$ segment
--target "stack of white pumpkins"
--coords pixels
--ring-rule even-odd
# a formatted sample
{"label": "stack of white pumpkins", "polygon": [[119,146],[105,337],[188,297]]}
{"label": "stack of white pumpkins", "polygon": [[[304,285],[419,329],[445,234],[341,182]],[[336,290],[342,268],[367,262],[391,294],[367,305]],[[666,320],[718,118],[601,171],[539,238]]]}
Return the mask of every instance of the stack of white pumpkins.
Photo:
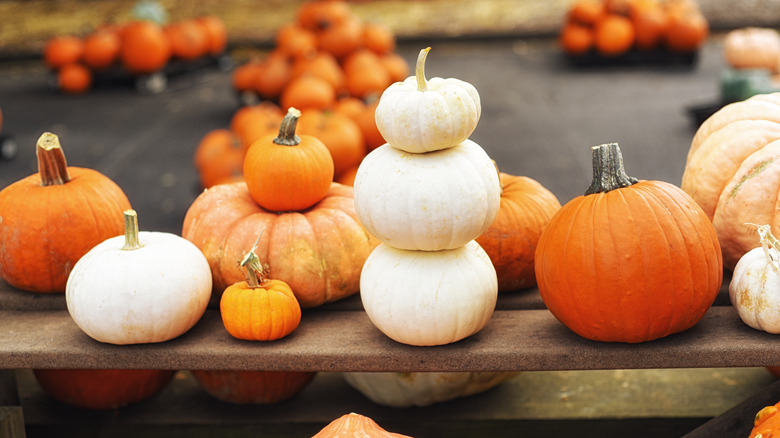
{"label": "stack of white pumpkins", "polygon": [[358,218],[367,231],[381,242],[366,260],[361,274],[360,293],[363,306],[372,323],[389,338],[408,345],[429,346],[453,343],[477,333],[485,326],[493,314],[498,292],[496,272],[487,254],[475,241],[493,222],[500,205],[500,186],[498,172],[494,162],[478,144],[468,139],[476,127],[481,113],[480,95],[470,83],[454,78],[425,78],[424,67],[429,47],[420,52],[415,75],[388,87],[381,96],[376,112],[377,126],[387,143],[368,154],[359,166],[354,183],[354,200]]}

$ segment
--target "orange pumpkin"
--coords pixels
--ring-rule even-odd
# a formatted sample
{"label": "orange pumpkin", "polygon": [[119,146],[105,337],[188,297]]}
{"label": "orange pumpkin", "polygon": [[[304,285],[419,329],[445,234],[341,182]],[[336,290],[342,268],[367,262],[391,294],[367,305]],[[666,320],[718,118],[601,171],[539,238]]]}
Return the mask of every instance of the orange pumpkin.
{"label": "orange pumpkin", "polygon": [[324,111],[317,109],[309,109],[301,112],[301,116],[298,125],[298,132],[302,135],[307,135],[318,139],[326,146],[332,158],[334,176],[338,176],[346,170],[360,163],[365,154],[365,142],[360,127],[347,115],[337,111]]}
{"label": "orange pumpkin", "polygon": [[350,413],[338,418],[330,423],[312,437],[315,438],[329,438],[352,437],[391,438],[411,438],[409,436],[389,432],[382,428],[372,419],[356,413]]}
{"label": "orange pumpkin", "polygon": [[296,59],[292,67],[292,78],[296,78],[308,74],[318,76],[329,82],[338,93],[344,89],[346,80],[344,73],[341,66],[334,56],[326,52],[319,52],[311,56]]}
{"label": "orange pumpkin", "polygon": [[199,59],[207,54],[209,47],[209,41],[204,29],[193,20],[182,20],[166,25],[163,29],[170,42],[171,52],[172,56],[178,59],[189,61]]}
{"label": "orange pumpkin", "polygon": [[225,52],[228,40],[227,30],[223,21],[218,17],[214,15],[206,15],[194,19],[195,23],[201,27],[202,31],[206,37],[206,54],[213,56],[217,56]]}
{"label": "orange pumpkin", "polygon": [[375,115],[379,99],[372,99],[368,102],[355,97],[345,97],[338,101],[334,110],[347,115],[356,122],[362,133],[365,144],[365,154],[386,143],[376,124]]}
{"label": "orange pumpkin", "polygon": [[390,52],[379,56],[379,61],[380,63],[388,73],[392,82],[400,82],[410,76],[410,67],[406,59],[396,52]]}
{"label": "orange pumpkin", "polygon": [[102,28],[87,36],[84,41],[83,63],[93,70],[104,70],[113,65],[118,61],[121,48],[121,40],[117,31],[111,28]]}
{"label": "orange pumpkin", "polygon": [[198,384],[211,396],[222,401],[237,404],[259,404],[264,405],[278,403],[289,399],[298,394],[309,385],[316,375],[316,372],[287,372],[253,371],[211,370],[192,370],[190,372]]}
{"label": "orange pumpkin", "polygon": [[119,408],[146,400],[162,391],[172,380],[177,371],[169,370],[93,369],[34,369],[33,375],[40,386],[47,395],[60,402],[80,408],[94,410],[106,410]]}
{"label": "orange pumpkin", "polygon": [[381,62],[378,55],[372,51],[367,49],[358,49],[347,56],[343,63],[343,67],[346,79],[346,86],[350,95],[361,98],[365,98],[371,96],[380,96],[385,89],[392,84],[390,75]]}
{"label": "orange pumpkin", "polygon": [[301,59],[316,55],[317,51],[317,43],[315,33],[292,22],[284,25],[276,32],[275,39],[276,49],[287,56],[291,60]]}
{"label": "orange pumpkin", "polygon": [[318,50],[325,51],[332,54],[339,59],[343,59],[362,45],[363,39],[363,22],[358,18],[350,14],[349,16],[332,24],[316,33],[317,46]]}
{"label": "orange pumpkin", "polygon": [[72,35],[55,36],[48,40],[45,46],[43,55],[45,64],[51,69],[55,70],[67,64],[72,64],[80,61],[84,52],[84,41],[79,37]]}
{"label": "orange pumpkin", "polygon": [[634,26],[636,33],[636,47],[641,50],[653,50],[660,47],[664,39],[668,26],[668,17],[660,1],[658,0],[633,0],[631,4],[629,16]]}
{"label": "orange pumpkin", "polygon": [[261,98],[272,100],[278,100],[289,83],[292,78],[292,67],[289,59],[284,53],[277,49],[269,53],[268,56],[257,64],[257,72],[254,78],[253,88]]}
{"label": "orange pumpkin", "polygon": [[39,172],[5,187],[0,193],[0,215],[2,222],[0,235],[0,275],[11,285],[24,290],[39,292],[64,292],[68,276],[75,263],[94,246],[104,240],[124,233],[123,211],[132,208],[122,189],[106,176],[92,169],[68,167],[57,136],[50,133],[45,133],[39,138],[36,148]]}
{"label": "orange pumpkin", "polygon": [[396,47],[396,39],[395,34],[391,28],[385,24],[373,22],[368,22],[363,24],[362,46],[371,50],[380,55],[388,54],[394,51]]}
{"label": "orange pumpkin", "polygon": [[623,54],[634,46],[636,35],[636,31],[633,24],[630,19],[622,15],[608,14],[597,23],[594,29],[594,46],[601,55],[610,56],[615,56]]}
{"label": "orange pumpkin", "polygon": [[122,65],[130,72],[136,74],[147,74],[162,70],[168,62],[172,54],[171,43],[160,25],[150,21],[134,21],[125,25],[121,31],[122,43],[120,57]]}
{"label": "orange pumpkin", "polygon": [[61,91],[68,94],[83,94],[91,88],[93,78],[91,70],[82,64],[78,63],[74,63],[72,64],[67,64],[59,68],[57,75],[58,85]]}
{"label": "orange pumpkin", "polygon": [[296,135],[296,128],[301,112],[291,107],[283,120],[277,136],[266,136],[254,142],[245,155],[243,172],[250,195],[263,208],[274,211],[295,211],[309,208],[324,198],[328,193],[334,174],[334,162],[328,149],[319,139],[310,135]]}
{"label": "orange pumpkin", "polygon": [[230,129],[236,134],[243,144],[244,152],[257,140],[263,137],[277,133],[285,114],[279,106],[269,101],[263,101],[258,104],[242,107],[235,112],[230,122]]}
{"label": "orange pumpkin", "polygon": [[693,0],[667,0],[664,4],[667,15],[667,25],[665,39],[665,44],[668,49],[678,52],[691,52],[700,48],[704,43],[709,35],[709,23],[700,10],[697,3]]}
{"label": "orange pumpkin", "polygon": [[292,333],[298,326],[301,320],[301,309],[299,304],[288,284],[282,281],[273,279],[266,279],[265,274],[268,267],[261,264],[253,247],[241,262],[241,266],[246,270],[247,280],[231,285],[223,292],[220,302],[220,311],[224,326],[233,337],[244,340],[269,341],[280,339]]}
{"label": "orange pumpkin", "polygon": [[333,106],[337,99],[337,95],[336,88],[327,80],[317,75],[305,74],[292,79],[281,92],[280,103],[283,108],[287,108],[294,107],[302,110],[311,108],[318,109],[327,109]]}
{"label": "orange pumpkin", "polygon": [[209,132],[202,138],[195,151],[194,162],[202,187],[207,188],[217,184],[236,181],[243,178],[243,165],[245,150],[239,138],[231,130],[221,129],[216,129]]}
{"label": "orange pumpkin", "polygon": [[185,215],[182,236],[191,241],[204,253],[211,267],[215,291],[223,291],[227,286],[243,280],[244,276],[237,262],[262,232],[256,252],[262,263],[271,266],[267,276],[286,282],[294,292],[301,306],[305,308],[339,300],[358,292],[361,269],[366,259],[378,242],[363,229],[357,219],[351,187],[333,183],[326,197],[311,208],[298,212],[279,213],[263,209],[251,197],[245,183],[217,185],[201,193],[192,204]]}
{"label": "orange pumpkin", "polygon": [[771,406],[767,406],[761,409],[756,415],[753,420],[753,427],[749,435],[749,438],[771,438],[780,435],[780,415],[776,415],[780,407],[780,403]]}
{"label": "orange pumpkin", "polygon": [[342,0],[308,0],[300,4],[297,10],[295,20],[302,27],[310,30],[316,32],[326,29],[342,21],[352,17],[352,12],[346,1]]}
{"label": "orange pumpkin", "polygon": [[513,291],[535,286],[534,255],[538,241],[546,225],[561,206],[555,195],[536,181],[528,177],[512,175],[500,172],[501,200],[497,216],[487,231],[475,240],[488,254],[496,270],[498,281],[499,291]]}
{"label": "orange pumpkin", "polygon": [[594,175],[592,184],[585,194],[568,202],[554,215],[540,237],[535,254],[535,270],[540,296],[555,317],[577,334],[591,340],[635,343],[653,340],[688,329],[697,323],[713,303],[721,287],[723,268],[720,247],[713,225],[693,199],[676,186],[660,181],[639,181],[626,175],[617,143],[594,148]]}

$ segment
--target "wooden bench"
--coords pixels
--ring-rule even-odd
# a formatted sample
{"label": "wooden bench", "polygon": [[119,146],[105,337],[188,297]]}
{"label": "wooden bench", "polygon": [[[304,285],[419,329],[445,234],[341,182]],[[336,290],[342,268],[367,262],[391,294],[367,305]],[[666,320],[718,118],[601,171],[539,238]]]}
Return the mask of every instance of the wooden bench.
{"label": "wooden bench", "polygon": [[[392,341],[375,328],[364,313],[357,296],[317,308],[305,310],[300,327],[289,337],[270,343],[245,342],[232,338],[223,328],[217,307],[210,306],[199,323],[191,330],[177,339],[157,344],[118,346],[99,343],[90,338],[77,327],[67,312],[64,295],[42,295],[16,290],[5,283],[0,284],[0,369],[6,381],[5,391],[0,391],[0,405],[15,406],[12,370],[43,368],[147,368],[180,370],[211,369],[342,372],[359,371],[504,371],[653,369],[662,368],[762,367],[780,364],[780,348],[776,348],[776,336],[751,329],[742,322],[728,301],[727,278],[715,304],[698,324],[688,331],[655,341],[634,345],[593,342],[577,336],[556,320],[544,306],[536,289],[501,294],[491,322],[476,335],[454,344],[434,347],[412,347]],[[744,428],[744,421],[757,411],[756,403],[767,403],[776,397],[780,400],[780,387],[772,387],[763,395],[732,413],[734,426]]]}

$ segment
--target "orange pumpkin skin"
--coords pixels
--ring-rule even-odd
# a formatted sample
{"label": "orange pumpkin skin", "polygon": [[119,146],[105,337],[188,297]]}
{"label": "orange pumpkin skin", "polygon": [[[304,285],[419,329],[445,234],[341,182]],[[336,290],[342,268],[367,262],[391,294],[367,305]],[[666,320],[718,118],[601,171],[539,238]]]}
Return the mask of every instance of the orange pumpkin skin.
{"label": "orange pumpkin skin", "polygon": [[238,404],[273,404],[292,398],[306,388],[316,376],[316,372],[286,372],[252,371],[210,370],[192,370],[191,373],[200,386],[210,395],[222,401]]}
{"label": "orange pumpkin skin", "polygon": [[176,372],[172,370],[70,369],[35,369],[33,374],[41,388],[51,397],[63,403],[84,409],[99,410],[115,409],[145,400],[155,395],[164,389],[172,380]]}
{"label": "orange pumpkin skin", "polygon": [[290,285],[302,308],[313,307],[358,293],[360,272],[366,259],[378,242],[358,223],[351,187],[333,183],[326,197],[313,207],[301,212],[279,213],[263,209],[251,197],[244,182],[217,185],[201,193],[195,200],[185,215],[182,236],[194,243],[204,253],[211,267],[215,291],[223,291],[227,286],[243,280],[244,274],[237,263],[262,232],[256,251],[262,263],[270,266],[268,277],[281,280]]}
{"label": "orange pumpkin skin", "polygon": [[280,339],[293,332],[300,325],[301,315],[300,306],[291,289],[286,283],[278,280],[269,279],[261,282],[258,286],[251,287],[245,280],[230,286],[223,292],[220,302],[220,311],[225,328],[233,337],[244,340],[269,341]]}
{"label": "orange pumpkin skin", "polygon": [[135,21],[125,25],[121,31],[122,42],[120,56],[121,63],[128,71],[134,74],[147,74],[162,70],[171,58],[172,54],[171,43],[162,27],[150,21]]}
{"label": "orange pumpkin skin", "polygon": [[771,406],[767,406],[761,409],[756,415],[753,422],[754,426],[749,435],[749,438],[771,438],[780,436],[780,415],[776,415],[780,407],[780,403]]}
{"label": "orange pumpkin skin", "polygon": [[380,426],[372,419],[356,413],[350,413],[338,418],[330,423],[311,438],[329,438],[352,437],[391,438],[411,438],[407,436],[387,431]]}
{"label": "orange pumpkin skin", "polygon": [[719,243],[713,226],[696,202],[676,186],[660,181],[641,181],[628,186],[574,198],[560,209],[551,220],[540,237],[535,255],[535,271],[541,297],[554,316],[580,336],[596,341],[636,343],[652,340],[689,329],[700,320],[715,300],[722,282],[722,258]]}
{"label": "orange pumpkin skin", "polygon": [[555,213],[560,209],[561,205],[555,195],[533,179],[523,176],[516,176],[500,172],[502,191],[499,211],[489,229],[476,240],[488,254],[497,272],[499,291],[513,291],[536,286],[536,279],[534,269],[534,255],[538,241],[545,227]]}
{"label": "orange pumpkin skin", "polygon": [[232,131],[225,129],[214,129],[206,134],[199,143],[196,149],[194,157],[194,163],[199,176],[202,188],[207,188],[220,183],[237,181],[243,179],[243,162],[245,150],[239,138]]}
{"label": "orange pumpkin skin", "polygon": [[[66,166],[64,157],[58,143],[53,152],[42,152],[39,141],[39,172],[9,185],[0,192],[0,276],[13,286],[28,291],[49,293],[64,292],[68,276],[75,263],[94,246],[106,239],[123,234],[124,229],[123,211],[130,208],[130,202],[120,187],[106,176],[92,169]],[[42,181],[51,180],[52,173],[69,175],[69,181],[60,184],[42,185]],[[59,159],[56,163],[48,161],[48,157]]]}
{"label": "orange pumpkin skin", "polygon": [[333,175],[338,176],[348,169],[359,164],[366,153],[365,141],[361,129],[354,120],[344,113],[336,111],[324,111],[316,109],[303,110],[298,126],[298,132],[302,135],[307,135],[318,139],[326,146],[332,158],[334,167]]}

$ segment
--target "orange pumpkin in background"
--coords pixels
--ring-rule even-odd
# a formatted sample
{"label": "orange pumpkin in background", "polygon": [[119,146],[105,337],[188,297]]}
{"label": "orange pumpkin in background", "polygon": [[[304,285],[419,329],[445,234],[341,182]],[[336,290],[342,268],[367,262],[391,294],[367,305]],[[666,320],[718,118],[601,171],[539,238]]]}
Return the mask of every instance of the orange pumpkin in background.
{"label": "orange pumpkin in background", "polygon": [[93,32],[84,39],[84,45],[83,62],[90,68],[97,71],[104,70],[118,62],[121,49],[121,39],[117,30],[106,27]]}
{"label": "orange pumpkin in background", "polygon": [[534,269],[534,255],[538,241],[546,225],[561,206],[555,195],[533,179],[523,176],[517,176],[500,172],[501,194],[500,207],[495,219],[487,231],[476,239],[491,259],[497,274],[499,291],[511,291],[529,288],[537,285]]}
{"label": "orange pumpkin in background", "polygon": [[62,65],[59,69],[57,75],[58,86],[61,91],[68,94],[82,94],[89,90],[92,84],[93,77],[90,69],[80,63]]}
{"label": "orange pumpkin in background", "polygon": [[162,70],[168,62],[172,55],[171,42],[160,25],[149,21],[134,21],[125,25],[121,31],[122,45],[120,55],[120,60],[123,66],[130,72],[136,74],[147,74]]}
{"label": "orange pumpkin in background", "polygon": [[192,370],[190,372],[198,384],[211,396],[219,400],[235,404],[257,404],[264,405],[278,403],[290,399],[298,394],[306,388],[316,376],[316,372],[287,372],[253,371],[211,370]]}
{"label": "orange pumpkin in background", "polygon": [[123,211],[131,208],[130,203],[121,188],[106,176],[92,169],[68,166],[57,136],[51,133],[43,133],[36,146],[39,172],[9,185],[0,191],[0,217],[4,218],[0,232],[0,276],[13,286],[28,291],[49,293],[64,292],[67,280],[72,268],[80,258],[96,245],[107,239],[124,233]]}
{"label": "orange pumpkin in background", "polygon": [[230,130],[240,139],[245,151],[257,140],[265,136],[278,133],[280,126],[285,114],[279,106],[268,101],[263,101],[258,104],[242,107],[235,112],[230,121]]}
{"label": "orange pumpkin in background", "polygon": [[209,41],[204,29],[193,20],[181,20],[169,24],[163,27],[164,32],[170,41],[171,55],[175,58],[187,61],[195,60],[207,55],[209,48]]}
{"label": "orange pumpkin in background", "polygon": [[37,382],[46,394],[56,400],[65,404],[83,409],[98,410],[109,410],[119,408],[146,400],[157,394],[167,387],[177,371],[171,370],[97,369],[34,369],[33,374]]}
{"label": "orange pumpkin in background", "polygon": [[293,22],[284,24],[276,33],[274,39],[276,46],[276,50],[285,55],[291,60],[303,59],[317,54],[317,43],[315,33],[310,30],[300,26],[296,23]]}
{"label": "orange pumpkin in background", "polygon": [[411,437],[387,431],[380,426],[372,419],[356,413],[348,413],[334,420],[312,437],[315,438],[330,438],[353,437],[390,438],[411,438]]}
{"label": "orange pumpkin in background", "polygon": [[84,51],[84,41],[79,37],[71,35],[55,36],[48,40],[45,46],[43,55],[45,64],[51,69],[55,70],[67,64],[73,64],[81,61]]}
{"label": "orange pumpkin in background", "polygon": [[301,110],[310,109],[327,109],[333,106],[337,99],[336,88],[327,80],[315,75],[303,75],[291,80],[281,92],[280,103],[283,108],[295,107]]}
{"label": "orange pumpkin in background", "polygon": [[217,184],[237,181],[243,179],[243,163],[245,151],[241,141],[232,131],[225,129],[216,129],[208,132],[202,139],[195,150],[194,162],[202,187],[207,188]]}
{"label": "orange pumpkin in background", "polygon": [[386,88],[392,84],[392,80],[389,73],[382,64],[377,54],[370,50],[366,49],[358,49],[349,54],[342,63],[346,79],[346,87],[350,95],[361,98],[366,98],[370,96],[380,96]]}
{"label": "orange pumpkin in background", "polygon": [[226,51],[228,40],[228,36],[226,27],[223,21],[218,17],[214,15],[206,15],[194,19],[194,22],[201,27],[203,32],[206,37],[206,54],[213,56],[218,56]]}

